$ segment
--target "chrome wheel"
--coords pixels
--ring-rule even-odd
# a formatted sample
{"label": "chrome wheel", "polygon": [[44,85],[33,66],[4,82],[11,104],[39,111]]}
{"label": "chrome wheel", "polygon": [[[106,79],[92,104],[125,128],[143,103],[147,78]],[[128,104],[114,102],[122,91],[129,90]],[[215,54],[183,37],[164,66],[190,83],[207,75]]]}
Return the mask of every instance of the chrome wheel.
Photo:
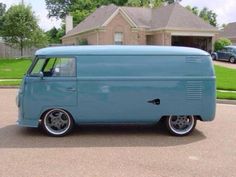
{"label": "chrome wheel", "polygon": [[211,55],[212,59],[212,60],[216,60],[216,55],[214,54]]}
{"label": "chrome wheel", "polygon": [[45,115],[43,119],[43,127],[46,131],[49,134],[55,136],[62,136],[66,134],[72,129],[73,125],[73,121],[70,115],[65,111],[61,109],[53,109],[49,111],[48,111]]}
{"label": "chrome wheel", "polygon": [[230,63],[235,63],[235,58],[233,57],[230,58]]}
{"label": "chrome wheel", "polygon": [[172,115],[167,118],[167,127],[171,133],[175,135],[179,135],[181,136],[189,134],[195,127],[196,123],[196,118],[195,120],[194,116],[181,115],[177,116]]}

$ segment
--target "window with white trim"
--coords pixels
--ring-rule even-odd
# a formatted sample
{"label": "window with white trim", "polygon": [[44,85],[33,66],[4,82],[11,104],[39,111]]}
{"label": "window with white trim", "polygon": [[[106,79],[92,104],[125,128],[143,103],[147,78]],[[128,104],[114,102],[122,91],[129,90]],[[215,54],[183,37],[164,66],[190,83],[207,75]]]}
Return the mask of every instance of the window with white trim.
{"label": "window with white trim", "polygon": [[114,35],[114,44],[117,45],[122,45],[123,43],[123,33],[121,32],[116,32]]}

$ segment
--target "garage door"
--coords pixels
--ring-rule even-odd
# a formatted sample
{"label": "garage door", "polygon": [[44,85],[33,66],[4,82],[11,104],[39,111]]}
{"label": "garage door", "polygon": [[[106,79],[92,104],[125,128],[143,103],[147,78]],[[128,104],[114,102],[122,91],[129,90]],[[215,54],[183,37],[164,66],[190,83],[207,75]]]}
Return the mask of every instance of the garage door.
{"label": "garage door", "polygon": [[206,51],[211,52],[212,50],[212,37],[206,37],[190,36],[172,36],[172,46],[182,46],[198,48]]}

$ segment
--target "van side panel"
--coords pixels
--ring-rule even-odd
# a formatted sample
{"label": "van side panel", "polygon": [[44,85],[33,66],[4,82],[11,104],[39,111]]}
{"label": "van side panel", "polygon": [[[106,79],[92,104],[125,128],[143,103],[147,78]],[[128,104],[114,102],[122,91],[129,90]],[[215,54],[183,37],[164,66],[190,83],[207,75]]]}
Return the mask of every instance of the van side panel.
{"label": "van side panel", "polygon": [[[213,120],[215,112],[215,81],[213,67],[209,56],[153,56],[116,55],[104,56],[78,56],[77,64],[78,72],[77,76],[78,92],[78,117],[76,117],[76,123],[144,123],[157,122],[162,116],[169,115],[200,115],[203,121]],[[159,98],[161,104],[154,104],[148,102]]]}

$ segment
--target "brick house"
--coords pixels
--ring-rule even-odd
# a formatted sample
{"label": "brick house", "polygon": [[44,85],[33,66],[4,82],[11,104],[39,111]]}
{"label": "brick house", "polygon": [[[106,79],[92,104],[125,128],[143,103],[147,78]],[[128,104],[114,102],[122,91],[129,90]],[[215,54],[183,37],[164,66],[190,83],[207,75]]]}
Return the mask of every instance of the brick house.
{"label": "brick house", "polygon": [[158,8],[128,7],[120,7],[112,4],[107,6],[103,6],[99,8],[74,28],[68,31],[66,35],[62,37],[62,44],[74,45],[79,44],[79,41],[83,40],[87,40],[88,44],[95,45],[121,44],[128,45],[162,45],[185,46],[196,47],[208,51],[212,50],[218,29],[212,26],[177,3],[176,3]]}
{"label": "brick house", "polygon": [[230,23],[220,32],[219,37],[222,37],[230,39],[233,44],[236,45],[236,22],[232,22],[234,23]]}

